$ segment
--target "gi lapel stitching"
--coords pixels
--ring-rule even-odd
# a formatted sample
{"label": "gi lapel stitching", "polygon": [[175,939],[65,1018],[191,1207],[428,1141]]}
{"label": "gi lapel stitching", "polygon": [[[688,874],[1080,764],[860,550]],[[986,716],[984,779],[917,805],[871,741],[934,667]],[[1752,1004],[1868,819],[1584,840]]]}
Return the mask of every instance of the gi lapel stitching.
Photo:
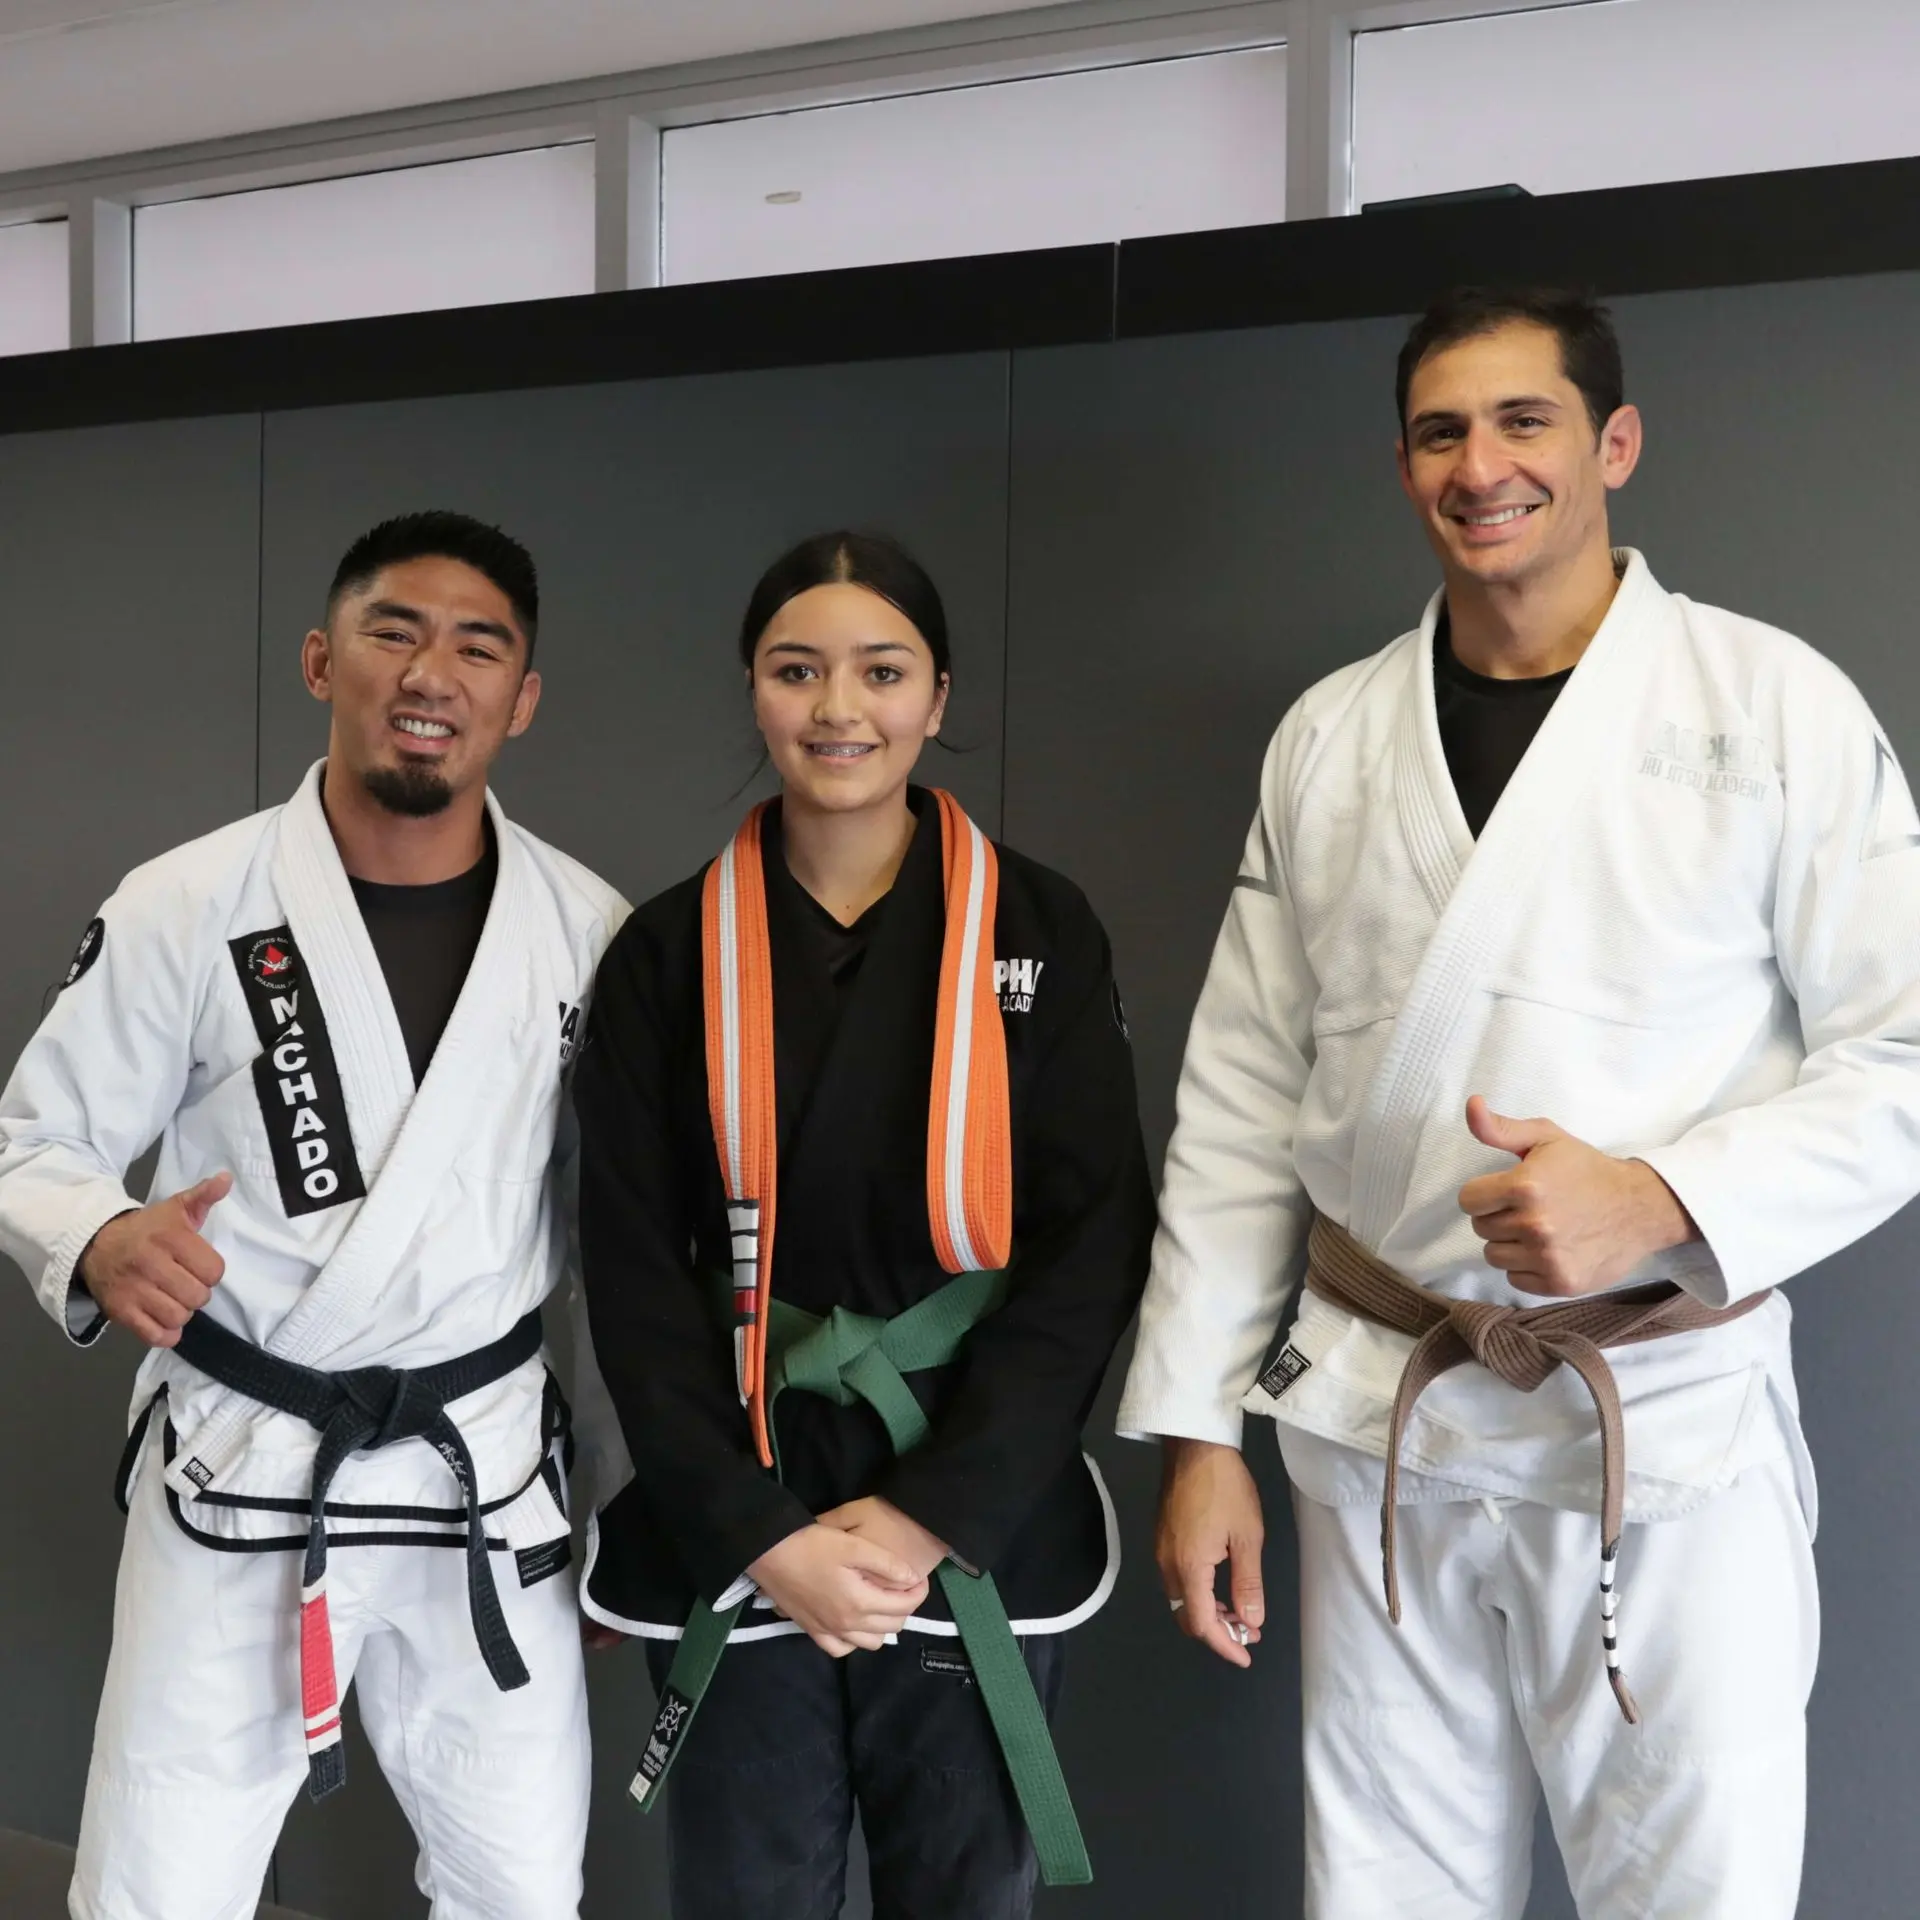
{"label": "gi lapel stitching", "polygon": [[[532,916],[533,884],[529,857],[491,793],[487,798],[500,858],[493,899],[466,981],[420,1090],[404,1092],[397,1125],[386,1125],[377,1146],[361,1141],[358,1094],[378,1097],[411,1083],[404,1040],[319,804],[317,766],[283,818],[273,879],[325,1006],[343,1008],[335,1029],[344,1089],[369,1189],[320,1272],[264,1344],[268,1352],[299,1365],[320,1367],[368,1324],[398,1252],[410,1243],[476,1117],[470,1097],[477,1071],[523,981]],[[245,1446],[256,1412],[252,1403],[227,1392],[180,1453],[166,1477],[184,1499],[218,1488]],[[209,1478],[188,1477],[189,1464]]]}
{"label": "gi lapel stitching", "polygon": [[1475,847],[1458,800],[1439,735],[1432,665],[1433,638],[1444,596],[1435,594],[1416,633],[1408,638],[1410,656],[1403,664],[1408,676],[1393,744],[1396,802],[1409,853],[1437,920],[1443,916]]}
{"label": "gi lapel stitching", "polygon": [[[1421,1135],[1460,1015],[1481,980],[1493,949],[1511,928],[1514,912],[1567,813],[1595,776],[1614,734],[1608,723],[1636,692],[1664,597],[1638,553],[1627,553],[1628,567],[1605,619],[1521,762],[1453,891],[1412,981],[1355,1135],[1350,1232],[1371,1247],[1383,1250],[1405,1199]],[[1424,688],[1417,674],[1403,693],[1410,701],[1433,700],[1430,670]]]}

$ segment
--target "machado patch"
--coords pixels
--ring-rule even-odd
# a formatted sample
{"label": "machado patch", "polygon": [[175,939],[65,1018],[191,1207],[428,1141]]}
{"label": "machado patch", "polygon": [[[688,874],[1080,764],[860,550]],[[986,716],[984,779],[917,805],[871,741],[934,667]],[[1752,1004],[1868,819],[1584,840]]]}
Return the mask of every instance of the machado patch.
{"label": "machado patch", "polygon": [[1289,1342],[1282,1350],[1270,1367],[1259,1377],[1258,1385],[1271,1397],[1278,1398],[1294,1385],[1310,1369],[1312,1362]]}
{"label": "machado patch", "polygon": [[105,929],[103,919],[95,917],[85,929],[61,984],[60,992],[71,987],[88,972],[98,959],[104,945]]}
{"label": "machado patch", "polygon": [[341,1084],[322,1009],[309,982],[289,928],[285,925],[232,939],[229,944],[245,1000],[263,1051],[253,1062],[253,1077],[284,1208],[292,1218],[363,1198],[366,1190],[349,1128]]}

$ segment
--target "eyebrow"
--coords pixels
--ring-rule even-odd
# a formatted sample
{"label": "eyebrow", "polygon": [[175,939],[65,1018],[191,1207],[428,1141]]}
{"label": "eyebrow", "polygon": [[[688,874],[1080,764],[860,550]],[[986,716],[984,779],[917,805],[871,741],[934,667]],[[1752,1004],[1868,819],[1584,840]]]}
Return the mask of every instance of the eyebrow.
{"label": "eyebrow", "polygon": [[[420,627],[426,624],[426,617],[419,609],[397,601],[382,600],[370,603],[364,611],[363,619],[401,620]],[[519,637],[513,629],[503,623],[479,619],[468,619],[456,623],[456,632],[493,637],[503,644],[511,646]]]}
{"label": "eyebrow", "polygon": [[[793,640],[784,640],[770,643],[768,653],[793,653],[818,657],[821,650],[812,644]],[[897,641],[874,641],[859,644],[854,650],[857,654],[868,655],[895,652],[909,652],[910,648],[905,643]]]}

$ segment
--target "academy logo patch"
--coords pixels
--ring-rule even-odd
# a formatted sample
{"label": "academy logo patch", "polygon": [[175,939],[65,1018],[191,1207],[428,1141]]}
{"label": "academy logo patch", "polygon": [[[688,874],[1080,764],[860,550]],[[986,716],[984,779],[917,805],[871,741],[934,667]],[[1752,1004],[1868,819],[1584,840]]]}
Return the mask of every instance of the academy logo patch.
{"label": "academy logo patch", "polygon": [[64,991],[72,986],[89,971],[96,962],[104,945],[105,928],[103,919],[95,917],[85,929],[59,990]]}
{"label": "academy logo patch", "polygon": [[581,1008],[576,1005],[571,1006],[564,1001],[559,1003],[560,1035],[560,1064],[564,1071],[578,1049],[581,1018]]}
{"label": "academy logo patch", "polygon": [[274,933],[253,937],[248,946],[243,970],[260,989],[283,991],[297,987],[299,983],[295,954],[290,934],[283,929]]}
{"label": "academy logo patch", "polygon": [[1260,1377],[1258,1384],[1270,1397],[1278,1398],[1293,1386],[1310,1369],[1312,1362],[1289,1342],[1282,1350],[1273,1363]]}
{"label": "academy logo patch", "polygon": [[1112,986],[1111,995],[1111,1010],[1114,1023],[1124,1039],[1130,1044],[1130,1029],[1119,988],[1116,981]]}
{"label": "academy logo patch", "polygon": [[1040,976],[1046,963],[1027,959],[1010,959],[994,961],[994,987],[1002,1013],[1030,1011]]}
{"label": "academy logo patch", "polygon": [[283,926],[235,938],[229,944],[247,1006],[263,1051],[253,1062],[252,1073],[283,1203],[292,1218],[363,1198],[366,1190],[349,1127],[341,1083],[323,1012],[302,965],[289,927]]}

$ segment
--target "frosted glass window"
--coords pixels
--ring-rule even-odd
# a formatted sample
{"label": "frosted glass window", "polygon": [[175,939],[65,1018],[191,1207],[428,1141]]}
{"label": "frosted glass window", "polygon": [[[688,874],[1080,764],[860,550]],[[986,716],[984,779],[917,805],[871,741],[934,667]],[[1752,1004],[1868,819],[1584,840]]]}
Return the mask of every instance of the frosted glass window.
{"label": "frosted glass window", "polygon": [[1113,240],[1163,232],[1270,222],[1284,218],[1285,49],[1269,47],[669,129],[663,145],[664,279],[681,282]]}
{"label": "frosted glass window", "polygon": [[0,227],[0,356],[65,349],[70,341],[67,224],[64,220]]}
{"label": "frosted glass window", "polygon": [[1515,182],[1537,194],[1904,156],[1920,152],[1920,5],[1906,0],[1608,0],[1589,4],[1360,34],[1354,52],[1354,203]]}
{"label": "frosted glass window", "polygon": [[593,144],[578,144],[141,208],[134,215],[134,337],[148,339],[592,292],[594,284]]}

